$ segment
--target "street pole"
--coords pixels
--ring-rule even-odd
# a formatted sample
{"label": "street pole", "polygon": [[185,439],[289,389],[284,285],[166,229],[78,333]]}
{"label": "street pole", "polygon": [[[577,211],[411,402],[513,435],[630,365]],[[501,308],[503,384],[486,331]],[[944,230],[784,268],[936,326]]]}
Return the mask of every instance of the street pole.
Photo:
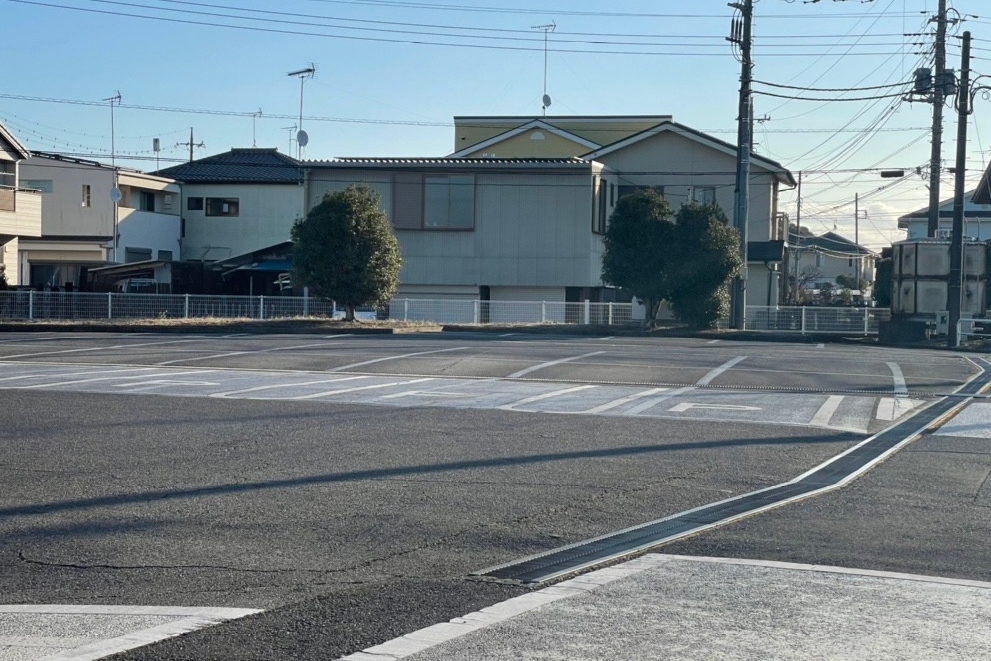
{"label": "street pole", "polygon": [[948,317],[947,343],[949,348],[956,348],[959,344],[958,326],[961,314],[961,301],[964,277],[963,270],[964,189],[965,181],[967,127],[970,97],[970,67],[971,35],[970,31],[964,31],[963,36],[959,89],[957,98],[958,115],[956,162],[952,229],[950,253],[950,267],[947,305]]}
{"label": "street pole", "polygon": [[736,33],[732,40],[739,43],[741,51],[741,84],[739,96],[737,164],[735,185],[734,226],[740,234],[740,253],[742,261],[742,271],[734,280],[731,292],[731,328],[744,331],[746,306],[748,220],[749,210],[749,182],[752,133],[752,101],[751,94],[752,72],[752,24],[754,0],[743,0],[743,3],[730,3],[729,6],[739,10],[743,18],[742,33],[738,40]]}
{"label": "street pole", "polygon": [[857,246],[857,255],[855,267],[855,282],[858,290],[860,290],[860,286],[861,266],[859,250],[859,220],[860,216],[859,203],[859,193],[855,193],[855,235],[854,242]]}
{"label": "street pole", "polygon": [[947,0],[939,0],[938,14],[936,18],[937,26],[935,49],[935,67],[932,92],[933,114],[930,168],[928,220],[927,233],[929,237],[935,237],[939,222],[940,190],[940,179],[942,144],[943,106],[944,102],[945,48],[947,20]]}
{"label": "street pole", "polygon": [[797,305],[799,298],[799,280],[800,268],[801,246],[801,221],[802,199],[801,195],[802,183],[802,171],[798,171],[797,188],[796,215],[796,249],[794,250],[795,260],[794,270],[795,274],[794,281],[794,301]]}

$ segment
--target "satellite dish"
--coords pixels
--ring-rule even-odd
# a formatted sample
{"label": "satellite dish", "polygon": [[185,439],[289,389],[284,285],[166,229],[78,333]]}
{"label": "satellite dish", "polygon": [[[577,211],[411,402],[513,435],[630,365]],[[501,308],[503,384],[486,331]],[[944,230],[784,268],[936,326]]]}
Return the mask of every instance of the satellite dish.
{"label": "satellite dish", "polygon": [[119,188],[115,187],[110,191],[110,198],[113,203],[119,203],[122,199],[122,193]]}
{"label": "satellite dish", "polygon": [[547,108],[551,106],[551,98],[548,94],[544,94],[542,98],[542,103],[544,108]]}
{"label": "satellite dish", "polygon": [[296,136],[297,144],[301,147],[305,147],[308,143],[308,134],[303,130],[299,130]]}

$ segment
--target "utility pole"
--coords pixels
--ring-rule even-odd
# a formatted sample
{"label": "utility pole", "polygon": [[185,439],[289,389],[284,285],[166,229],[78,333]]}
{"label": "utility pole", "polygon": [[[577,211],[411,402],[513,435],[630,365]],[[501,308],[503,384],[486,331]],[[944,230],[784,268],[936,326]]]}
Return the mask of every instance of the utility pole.
{"label": "utility pole", "polygon": [[[802,240],[801,235],[801,219],[802,199],[801,195],[802,183],[802,172],[799,170],[797,182],[796,217],[796,234],[795,238],[796,246],[794,252],[795,258],[794,273],[794,301],[797,305],[799,298],[799,287],[801,244]],[[790,239],[790,236],[786,237]]]}
{"label": "utility pole", "polygon": [[743,0],[743,2],[729,3],[729,6],[740,11],[742,18],[742,26],[736,18],[733,22],[732,34],[728,40],[740,46],[741,82],[739,97],[736,182],[735,186],[734,225],[740,235],[740,252],[742,260],[742,272],[734,280],[731,292],[731,327],[738,330],[745,330],[747,267],[747,256],[749,201],[749,182],[752,135],[752,96],[751,92],[752,74],[752,25],[754,0]]}
{"label": "utility pole", "polygon": [[959,89],[957,97],[958,117],[953,213],[947,305],[948,317],[947,342],[949,349],[959,346],[959,322],[961,314],[961,299],[964,279],[963,268],[964,193],[965,181],[967,127],[970,97],[970,68],[971,34],[968,30],[963,35],[962,54]]}
{"label": "utility pole", "polygon": [[862,256],[860,251],[859,236],[859,221],[862,213],[865,219],[868,217],[866,209],[862,212],[859,208],[859,193],[855,193],[855,235],[854,242],[857,247],[857,254],[855,268],[856,285],[858,290],[861,289],[860,285],[862,273]]}
{"label": "utility pole", "polygon": [[937,26],[935,49],[935,66],[932,91],[933,114],[930,168],[928,223],[927,233],[929,237],[935,237],[939,222],[940,185],[942,143],[943,107],[945,96],[944,88],[947,16],[947,0],[939,0],[938,12],[935,19]]}
{"label": "utility pole", "polygon": [[190,129],[190,137],[188,142],[176,143],[176,146],[189,146],[189,162],[192,162],[194,159],[194,152],[193,154],[194,147],[205,148],[205,142],[195,143],[194,141],[193,126]]}

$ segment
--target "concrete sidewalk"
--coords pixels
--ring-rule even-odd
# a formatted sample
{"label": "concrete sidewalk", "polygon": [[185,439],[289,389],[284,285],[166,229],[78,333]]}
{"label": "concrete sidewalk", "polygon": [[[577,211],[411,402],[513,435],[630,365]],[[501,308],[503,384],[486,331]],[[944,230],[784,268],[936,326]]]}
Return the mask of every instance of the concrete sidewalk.
{"label": "concrete sidewalk", "polygon": [[571,661],[614,659],[744,660],[749,659],[851,659],[878,660],[991,658],[991,583],[797,564],[650,554],[623,564],[593,572],[344,657],[348,661],[459,661],[494,661],[528,659],[567,659]]}

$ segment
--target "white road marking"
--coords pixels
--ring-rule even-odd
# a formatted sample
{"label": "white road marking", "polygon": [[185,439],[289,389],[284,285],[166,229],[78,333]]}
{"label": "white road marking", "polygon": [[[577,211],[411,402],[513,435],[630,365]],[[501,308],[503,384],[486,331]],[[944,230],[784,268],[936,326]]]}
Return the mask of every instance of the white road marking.
{"label": "white road marking", "polygon": [[53,355],[84,352],[103,351],[118,349],[128,349],[137,347],[141,347],[195,342],[202,341],[209,338],[195,338],[190,339],[141,343],[94,347],[63,350],[14,355],[10,356],[3,356],[3,360],[9,360],[19,358]]}
{"label": "white road marking", "polygon": [[157,379],[155,380],[143,381],[127,384],[114,384],[114,387],[121,388],[128,388],[127,392],[131,393],[156,389],[163,387],[188,386],[202,387],[209,386],[220,386],[218,382],[203,381],[179,380],[165,379]]}
{"label": "white road marking", "polygon": [[658,393],[667,391],[667,388],[654,388],[608,402],[596,407],[580,412],[584,414],[597,414],[617,407],[629,402]]}
{"label": "white road marking", "polygon": [[714,344],[719,343],[722,341],[718,339],[714,339],[707,342],[707,344]]}
{"label": "white road marking", "polygon": [[497,407],[498,409],[507,410],[514,410],[515,407],[555,397],[566,394],[597,387],[593,385],[583,385],[564,389],[525,398],[509,404]]}
{"label": "white road marking", "polygon": [[509,375],[505,378],[518,378],[539,370],[556,365],[606,353],[605,351],[596,351],[589,353],[570,357],[547,362],[532,366]]}
{"label": "white road marking", "polygon": [[[48,387],[58,387],[88,383],[103,382],[108,381],[130,379],[145,379],[152,375],[146,374],[139,375],[123,376],[111,376],[65,381],[47,382],[47,383],[19,386],[18,389],[38,389]],[[171,372],[170,375],[175,376],[190,374],[201,374],[208,373],[213,370],[198,370],[194,371]]]}
{"label": "white road marking", "polygon": [[833,395],[828,397],[815,414],[808,424],[812,426],[828,427],[831,418],[834,414],[845,397],[841,395]]}
{"label": "white road marking", "polygon": [[683,412],[695,409],[709,409],[718,410],[741,411],[759,411],[764,410],[760,407],[742,405],[716,404],[709,404],[686,402],[675,405],[668,410],[671,412]]}
{"label": "white road marking", "polygon": [[649,399],[638,405],[627,410],[624,415],[634,416],[653,407],[662,402],[672,398],[695,390],[695,387],[684,387],[670,391],[664,395],[655,398]]}
{"label": "white road marking", "polygon": [[596,338],[601,341],[606,341],[610,340],[615,339],[615,336],[607,336],[609,337]]}
{"label": "white road marking", "polygon": [[905,378],[899,365],[893,362],[888,362],[887,364],[892,373],[894,382],[894,391],[897,396],[907,396],[908,394],[907,386]]}
{"label": "white road marking", "polygon": [[[0,605],[0,615],[37,615],[52,623],[50,632],[55,636],[28,636],[14,649],[36,649],[40,643],[49,643],[53,648],[61,640],[73,647],[44,658],[65,661],[93,661],[114,654],[150,644],[234,619],[262,612],[256,609],[226,608],[122,606],[49,605]],[[130,616],[149,618],[162,618],[163,624],[136,631],[117,637],[79,645],[76,637],[68,638],[58,635],[59,615],[76,623],[89,620],[98,631],[101,621]],[[36,658],[34,655],[22,658]],[[42,630],[46,627],[40,624]]]}
{"label": "white road marking", "polygon": [[[82,372],[59,373],[57,376],[61,377],[82,376],[89,376],[95,374],[109,374],[140,371],[149,371],[155,369],[150,367],[144,368],[120,368],[109,370],[89,370]],[[37,378],[44,378],[51,377],[54,370],[50,370],[43,373],[33,373],[22,375],[0,378],[0,381],[10,381]],[[15,362],[10,365],[16,365]],[[58,365],[55,362],[54,366]]]}
{"label": "white road marking", "polygon": [[287,399],[296,400],[305,400],[353,392],[377,389],[430,381],[435,380],[432,378],[422,378],[412,380],[380,384],[333,390],[294,397]]}
{"label": "white road marking", "polygon": [[825,348],[825,347],[824,343],[818,343],[816,346],[817,349],[821,349]]}
{"label": "white road marking", "polygon": [[727,362],[721,366],[711,371],[696,383],[696,386],[704,386],[709,384],[719,376],[747,358],[746,356],[739,356]]}
{"label": "white road marking", "polygon": [[379,396],[379,399],[393,399],[405,397],[421,397],[428,398],[432,397],[441,398],[465,398],[474,397],[474,394],[436,391],[422,391],[413,390],[392,394]]}
{"label": "white road marking", "polygon": [[503,334],[501,334],[497,337],[510,337],[518,335],[518,333],[507,333]]}
{"label": "white road marking", "polygon": [[269,389],[288,388],[339,382],[371,378],[370,376],[352,376],[350,377],[343,377],[298,383],[281,383],[254,387],[245,389],[211,394],[208,396],[216,398],[227,398]]}
{"label": "white road marking", "polygon": [[[298,349],[328,346],[335,343],[321,342],[323,343],[315,343],[282,347],[274,347],[256,350],[248,350],[229,352],[204,356],[177,359],[155,363],[156,366],[166,366],[178,363],[205,360],[249,354],[257,354]],[[346,337],[350,335],[340,335],[336,336],[329,336],[329,338],[340,337]]]}
{"label": "white road marking", "polygon": [[330,372],[338,372],[349,369],[382,362],[407,358],[417,356],[463,350],[469,347],[455,347],[444,349],[409,353],[400,355],[392,356],[354,363],[327,370]]}
{"label": "white road marking", "polygon": [[903,397],[879,397],[876,416],[878,420],[892,421],[909,412],[917,406],[920,402],[916,400],[910,399]]}

